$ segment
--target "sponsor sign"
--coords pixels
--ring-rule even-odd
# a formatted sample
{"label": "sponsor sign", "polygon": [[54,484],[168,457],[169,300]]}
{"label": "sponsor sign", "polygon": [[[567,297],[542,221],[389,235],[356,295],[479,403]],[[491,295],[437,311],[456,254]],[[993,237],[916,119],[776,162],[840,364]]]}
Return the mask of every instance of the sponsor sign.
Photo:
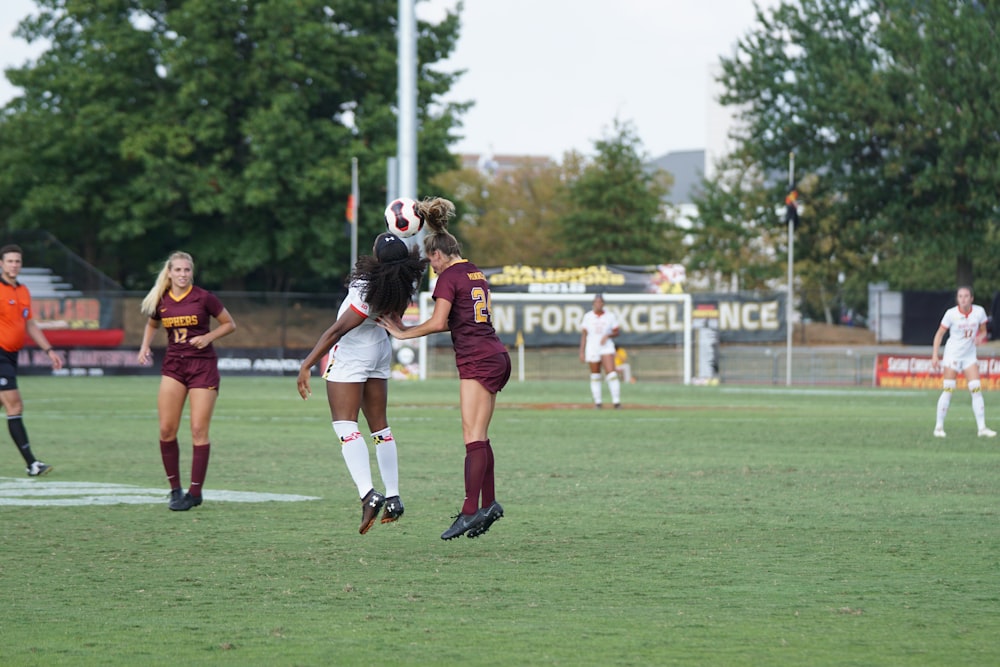
{"label": "sponsor sign", "polygon": [[682,293],[686,279],[686,272],[683,266],[678,264],[664,264],[652,266],[601,265],[567,268],[550,268],[515,265],[481,269],[489,281],[492,292],[518,292],[540,294],[572,294],[618,292],[661,293]]}
{"label": "sponsor sign", "polygon": [[[116,375],[159,375],[164,353],[163,349],[153,349],[153,363],[145,366],[138,363],[138,349],[81,349],[55,350],[63,357],[64,369],[54,372],[47,354],[36,348],[25,348],[18,353],[18,372],[22,375],[53,375],[70,377]],[[221,376],[246,375],[258,376],[265,375],[297,375],[302,360],[308,351],[291,357],[283,355],[280,350],[268,349],[251,349],[217,348],[218,364]],[[322,369],[313,368],[314,373]]]}
{"label": "sponsor sign", "polygon": [[[936,371],[932,368],[931,357],[918,355],[880,354],[876,356],[874,379],[875,386],[893,388],[941,389],[942,375],[940,366]],[[980,378],[983,390],[1000,390],[1000,357],[978,359]],[[957,378],[957,388],[967,389],[967,383],[963,375],[959,374]]]}
{"label": "sponsor sign", "polygon": [[[709,326],[718,331],[720,341],[724,343],[785,341],[784,295],[718,294],[694,294],[694,327]],[[508,345],[515,345],[520,333],[526,346],[556,346],[579,345],[581,319],[592,308],[588,302],[514,301],[493,298],[491,308],[495,328],[502,341]],[[681,344],[683,332],[683,304],[676,302],[629,302],[626,297],[605,304],[605,309],[616,314],[620,322],[620,335],[615,339],[616,345],[631,346]],[[443,335],[429,344],[450,345],[450,337]]]}

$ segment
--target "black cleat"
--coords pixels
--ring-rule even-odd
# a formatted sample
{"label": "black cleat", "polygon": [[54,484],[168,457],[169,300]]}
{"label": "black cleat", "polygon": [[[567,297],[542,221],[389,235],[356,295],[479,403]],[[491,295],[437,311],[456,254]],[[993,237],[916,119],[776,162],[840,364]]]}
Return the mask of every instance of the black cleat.
{"label": "black cleat", "polygon": [[404,514],[404,507],[399,495],[386,498],[381,523],[389,523],[397,521]]}
{"label": "black cleat", "polygon": [[371,528],[375,521],[380,510],[386,502],[386,498],[380,493],[372,489],[366,495],[362,501],[362,519],[359,531],[360,534],[364,534]]}
{"label": "black cleat", "polygon": [[181,488],[177,488],[170,491],[168,504],[171,509],[176,505],[181,502],[184,492]]}
{"label": "black cleat", "polygon": [[476,519],[473,526],[468,529],[467,534],[467,538],[475,538],[487,532],[494,522],[503,517],[504,513],[503,508],[498,502],[494,501],[490,506],[477,510]]}
{"label": "black cleat", "polygon": [[36,461],[26,468],[27,475],[33,477],[46,475],[53,469],[52,466],[36,460]]}
{"label": "black cleat", "polygon": [[184,495],[176,499],[174,497],[174,491],[171,492],[171,500],[168,508],[173,511],[186,511],[202,504],[202,497],[200,496],[195,497],[188,493],[184,493]]}
{"label": "black cleat", "polygon": [[458,537],[471,528],[479,517],[479,511],[475,513],[467,515],[461,513],[455,516],[455,520],[451,526],[441,535],[441,539],[448,540]]}

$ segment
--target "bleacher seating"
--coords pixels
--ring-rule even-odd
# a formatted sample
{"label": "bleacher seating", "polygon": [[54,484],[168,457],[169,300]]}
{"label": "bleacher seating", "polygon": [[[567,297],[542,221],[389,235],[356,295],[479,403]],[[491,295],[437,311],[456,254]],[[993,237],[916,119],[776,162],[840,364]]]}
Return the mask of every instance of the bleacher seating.
{"label": "bleacher seating", "polygon": [[49,268],[39,267],[22,267],[18,280],[29,288],[32,299],[45,298],[76,297],[82,296],[82,292],[73,288],[72,284],[64,281]]}

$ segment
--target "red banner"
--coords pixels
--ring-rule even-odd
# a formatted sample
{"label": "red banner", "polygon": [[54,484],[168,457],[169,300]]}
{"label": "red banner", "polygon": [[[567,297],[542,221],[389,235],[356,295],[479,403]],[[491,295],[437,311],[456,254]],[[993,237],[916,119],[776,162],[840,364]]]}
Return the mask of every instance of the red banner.
{"label": "red banner", "polygon": [[[940,366],[936,371],[932,368],[930,356],[922,356],[879,354],[876,359],[875,370],[875,385],[880,387],[926,389],[942,389],[942,374]],[[1000,357],[978,359],[981,384],[983,390],[1000,390]],[[968,388],[964,375],[958,374],[957,387],[961,389]]]}

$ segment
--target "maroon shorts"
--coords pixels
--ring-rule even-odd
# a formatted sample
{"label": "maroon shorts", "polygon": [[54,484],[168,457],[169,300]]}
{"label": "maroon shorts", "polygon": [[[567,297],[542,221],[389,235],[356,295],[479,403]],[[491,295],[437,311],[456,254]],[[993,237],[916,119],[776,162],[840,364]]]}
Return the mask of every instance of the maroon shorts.
{"label": "maroon shorts", "polygon": [[210,389],[219,390],[220,376],[218,369],[218,363],[216,358],[200,358],[196,357],[180,358],[164,358],[161,370],[161,374],[176,380],[184,385],[189,389]]}
{"label": "maroon shorts", "polygon": [[511,360],[509,354],[505,351],[487,358],[473,361],[461,362],[457,364],[460,379],[475,379],[492,394],[498,393],[507,383],[511,374]]}

